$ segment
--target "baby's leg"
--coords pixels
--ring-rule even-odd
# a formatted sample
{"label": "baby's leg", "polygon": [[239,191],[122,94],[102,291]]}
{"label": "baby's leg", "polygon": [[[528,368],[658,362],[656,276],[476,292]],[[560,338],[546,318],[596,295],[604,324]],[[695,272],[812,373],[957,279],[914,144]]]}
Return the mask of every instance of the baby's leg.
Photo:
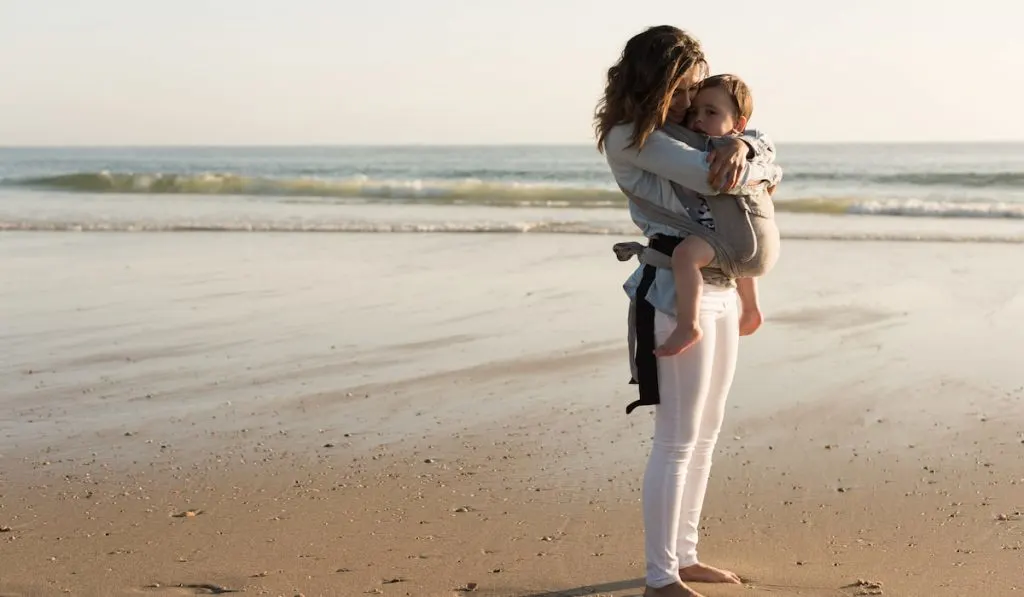
{"label": "baby's leg", "polygon": [[739,322],[739,331],[741,336],[747,336],[755,333],[762,324],[764,319],[759,303],[757,283],[757,278],[739,278],[737,281],[737,289],[741,304],[741,308]]}
{"label": "baby's leg", "polygon": [[696,236],[689,236],[676,247],[672,255],[672,268],[676,291],[676,314],[677,326],[663,344],[655,349],[655,354],[660,357],[671,356],[682,352],[700,340],[702,333],[699,324],[699,305],[703,282],[700,269],[710,264],[715,256],[713,248],[704,240]]}

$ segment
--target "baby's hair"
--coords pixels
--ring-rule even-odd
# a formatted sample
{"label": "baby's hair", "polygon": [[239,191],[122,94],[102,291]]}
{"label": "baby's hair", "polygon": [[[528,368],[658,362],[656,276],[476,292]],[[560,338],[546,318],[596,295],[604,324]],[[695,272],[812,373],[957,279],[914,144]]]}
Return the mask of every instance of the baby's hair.
{"label": "baby's hair", "polygon": [[749,120],[752,114],[753,108],[753,101],[751,91],[744,81],[737,76],[729,74],[713,75],[703,80],[700,85],[700,89],[711,88],[718,87],[724,89],[733,100],[735,109],[738,116],[745,118]]}

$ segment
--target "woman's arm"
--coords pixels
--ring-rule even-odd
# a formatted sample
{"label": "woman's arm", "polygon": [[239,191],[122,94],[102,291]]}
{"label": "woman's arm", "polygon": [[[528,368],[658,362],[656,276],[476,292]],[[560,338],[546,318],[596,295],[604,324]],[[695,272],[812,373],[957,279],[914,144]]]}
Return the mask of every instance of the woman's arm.
{"label": "woman's arm", "polygon": [[[745,186],[769,179],[763,164],[745,163],[739,166],[736,184],[730,188],[716,190],[709,182],[711,167],[708,154],[673,138],[659,130],[655,130],[648,138],[643,148],[627,147],[631,139],[632,127],[623,125],[612,129],[607,136],[605,148],[609,161],[614,161],[613,167],[627,165],[640,171],[634,174],[638,180],[636,186],[651,186],[656,183],[649,178],[660,177],[677,183],[701,194],[712,195],[721,193],[742,194]],[[623,176],[616,176],[621,185]]]}

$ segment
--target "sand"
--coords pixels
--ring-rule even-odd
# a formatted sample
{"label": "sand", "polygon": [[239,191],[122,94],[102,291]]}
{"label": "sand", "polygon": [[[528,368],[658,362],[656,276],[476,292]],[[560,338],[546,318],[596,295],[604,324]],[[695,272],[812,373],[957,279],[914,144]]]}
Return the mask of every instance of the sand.
{"label": "sand", "polygon": [[[623,414],[636,389],[626,384],[625,299],[618,289],[631,267],[614,261],[610,247],[619,237],[559,235],[385,234],[90,234],[4,233],[0,246],[0,595],[170,596],[240,592],[247,595],[353,595],[533,597],[637,595],[642,592],[643,561],[639,487],[652,427],[650,409]],[[736,570],[749,581],[745,587],[695,586],[708,596],[1011,595],[1024,591],[1024,268],[1017,267],[1020,245],[790,240],[777,270],[762,283],[767,322],[758,335],[742,340],[740,365],[706,503],[701,552],[704,561]]]}

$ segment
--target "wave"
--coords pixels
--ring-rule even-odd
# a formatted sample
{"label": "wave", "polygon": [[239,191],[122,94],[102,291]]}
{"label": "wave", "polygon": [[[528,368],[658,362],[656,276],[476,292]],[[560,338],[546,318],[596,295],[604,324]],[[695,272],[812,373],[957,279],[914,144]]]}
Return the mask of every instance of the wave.
{"label": "wave", "polygon": [[[117,194],[222,195],[272,197],[282,202],[299,204],[352,203],[364,202],[523,207],[605,208],[626,206],[625,196],[615,189],[544,184],[487,182],[471,179],[457,181],[379,180],[360,177],[340,180],[252,177],[230,174],[159,174],[87,172],[59,176],[4,180],[2,185],[85,193]],[[948,201],[906,199],[880,200],[860,198],[829,197],[818,198],[779,199],[775,208],[781,212],[812,213],[838,215],[854,214],[916,217],[1024,219],[1024,203]]]}
{"label": "wave", "polygon": [[801,181],[826,181],[859,182],[865,184],[904,185],[931,187],[956,187],[979,188],[985,187],[1016,188],[1024,188],[1024,171],[976,172],[965,171],[921,172],[913,172],[882,174],[869,174],[861,172],[839,172],[796,172],[786,175],[786,179]]}
{"label": "wave", "polygon": [[[540,234],[562,234],[636,236],[638,230],[630,223],[615,224],[574,221],[514,222],[368,222],[302,223],[267,222],[256,223],[236,222],[205,222],[201,223],[125,221],[64,222],[46,221],[0,221],[0,232],[189,233],[395,233]],[[1024,234],[916,231],[885,231],[801,230],[797,231],[783,231],[782,238],[791,240],[987,243],[1024,244]]]}
{"label": "wave", "polygon": [[103,232],[273,232],[290,233],[297,232],[320,233],[551,233],[578,234],[632,234],[636,232],[635,226],[598,224],[572,221],[554,222],[372,222],[361,221],[321,223],[265,222],[194,222],[106,221],[0,221],[0,231]]}
{"label": "wave", "polygon": [[875,200],[844,198],[824,198],[822,199],[797,199],[776,201],[776,210],[781,212],[829,214],[834,215],[867,215],[913,217],[949,218],[1024,219],[1024,203],[988,202],[966,202],[932,201],[911,199],[891,200]]}
{"label": "wave", "polygon": [[[363,196],[402,198],[425,198],[496,196],[509,189],[525,192],[542,193],[546,190],[577,191],[599,199],[619,199],[613,186],[581,188],[567,181],[560,186],[556,178],[547,178],[544,172],[522,169],[467,169],[446,171],[433,180],[385,180],[356,176],[346,179],[330,178],[334,168],[306,168],[293,178],[251,176],[229,173],[114,173],[107,171],[83,172],[51,176],[5,180],[2,184],[57,189],[73,192],[293,195],[346,197]],[[805,182],[836,182],[866,185],[897,185],[921,187],[1024,189],[1024,171],[1016,170],[984,172],[952,170],[884,173],[857,171],[804,171],[788,169],[785,180]],[[572,179],[589,180],[597,174],[586,168],[572,172]],[[536,183],[516,183],[515,180],[527,180],[540,177]],[[571,175],[561,168],[556,177]],[[597,176],[595,184],[603,182],[603,176]]]}
{"label": "wave", "polygon": [[[213,173],[201,174],[182,174],[89,172],[15,180],[18,185],[54,188],[68,191],[142,193],[296,195],[347,197],[366,196],[400,198],[477,198],[482,195],[495,197],[510,189],[522,192],[541,193],[552,190],[560,192],[575,191],[589,195],[604,194],[619,197],[614,188],[580,188],[549,181],[542,183],[519,183],[508,181],[508,177],[526,179],[541,173],[528,171],[468,170],[447,172],[445,177],[431,180],[381,180],[358,176],[347,179],[315,178],[331,174],[329,169],[303,171],[300,178],[276,178]],[[1024,171],[982,172],[955,171],[872,174],[861,172],[787,172],[786,180],[806,182],[840,182],[867,185],[903,185],[907,186],[1024,189]]]}
{"label": "wave", "polygon": [[611,189],[516,183],[485,182],[473,179],[455,181],[393,180],[375,180],[364,177],[336,180],[309,178],[279,178],[253,177],[230,174],[154,174],[94,172],[3,181],[5,185],[58,190],[68,192],[143,194],[228,195],[350,199],[387,199],[411,202],[512,206],[604,207],[624,205],[625,200],[621,193]]}

